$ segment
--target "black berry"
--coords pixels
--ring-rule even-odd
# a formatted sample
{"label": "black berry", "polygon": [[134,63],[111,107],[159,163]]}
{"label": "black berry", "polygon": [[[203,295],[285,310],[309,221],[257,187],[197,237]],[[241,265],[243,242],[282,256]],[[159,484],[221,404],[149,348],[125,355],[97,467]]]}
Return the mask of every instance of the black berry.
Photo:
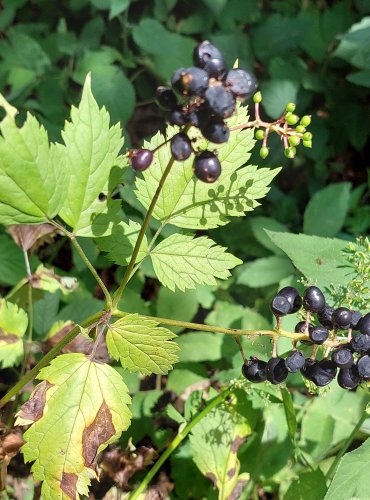
{"label": "black berry", "polygon": [[317,361],[310,358],[307,358],[304,365],[300,371],[303,376],[309,380],[311,380],[311,376],[313,368],[316,366],[317,362]]}
{"label": "black berry", "polygon": [[241,69],[232,69],[227,73],[225,81],[225,86],[230,89],[235,96],[240,97],[244,99],[254,94],[257,88],[257,83],[256,79],[254,75],[248,72]]}
{"label": "black berry", "polygon": [[271,309],[273,313],[277,316],[283,316],[290,313],[291,307],[291,305],[289,301],[285,297],[278,295],[276,295],[272,301],[271,304]]}
{"label": "black berry", "polygon": [[288,370],[285,364],[285,360],[280,357],[275,357],[270,359],[267,363],[266,370],[266,376],[267,380],[276,385],[282,382],[287,378],[288,374]]}
{"label": "black berry", "polygon": [[193,170],[196,177],[204,182],[211,183],[215,182],[219,177],[221,173],[221,165],[216,155],[209,151],[204,151],[195,157],[193,165]]}
{"label": "black berry", "polygon": [[359,324],[362,318],[362,314],[358,311],[351,311],[352,316],[351,323],[350,327],[354,330],[358,330],[359,328]]}
{"label": "black berry", "polygon": [[305,357],[303,353],[301,351],[297,350],[293,350],[287,357],[285,360],[285,365],[288,370],[288,371],[293,373],[298,371],[304,366],[305,362]]}
{"label": "black berry", "polygon": [[130,157],[130,161],[132,168],[136,171],[143,171],[147,169],[150,165],[151,164],[153,159],[153,152],[147,149],[139,149],[137,150],[131,151],[129,157]]}
{"label": "black berry", "polygon": [[361,333],[364,334],[370,335],[370,313],[367,313],[366,315],[362,317],[362,318],[359,322],[358,327]]}
{"label": "black berry", "polygon": [[214,119],[210,120],[206,126],[201,128],[201,131],[204,137],[211,142],[216,143],[223,143],[228,141],[230,133],[229,129],[222,119],[212,118]]}
{"label": "black berry", "polygon": [[170,114],[168,118],[169,123],[173,125],[176,125],[181,126],[187,123],[187,118],[183,111],[184,110],[180,107],[175,108]]}
{"label": "black berry", "polygon": [[171,83],[174,89],[177,90],[180,94],[188,96],[193,95],[199,96],[203,95],[208,86],[208,82],[209,78],[207,72],[200,68],[194,67],[187,68],[181,68],[174,73],[171,80]]}
{"label": "black berry", "polygon": [[337,381],[339,386],[347,390],[351,390],[356,388],[360,382],[357,366],[353,364],[350,368],[340,369],[338,374]]}
{"label": "black berry", "polygon": [[194,48],[193,55],[193,61],[195,65],[199,67],[204,69],[209,75],[213,77],[217,77],[223,74],[225,70],[225,65],[223,57],[221,51],[213,45],[208,41],[203,41]]}
{"label": "black berry", "polygon": [[176,108],[177,104],[177,99],[176,95],[171,88],[161,86],[157,88],[156,93],[156,100],[158,104],[162,109],[167,110],[172,110]]}
{"label": "black berry", "polygon": [[332,316],[333,322],[335,328],[343,329],[347,329],[350,328],[351,323],[352,319],[352,314],[350,310],[344,307],[340,307],[336,309],[335,309]]}
{"label": "black berry", "polygon": [[340,348],[334,351],[333,352],[331,358],[335,365],[339,368],[348,368],[353,365],[354,362],[352,353],[349,349],[345,348]]}
{"label": "black berry", "polygon": [[294,313],[296,312],[301,308],[302,304],[302,299],[297,289],[293,287],[289,286],[287,286],[278,291],[278,295],[285,297],[288,301],[290,303],[291,307],[290,313]]}
{"label": "black berry", "polygon": [[354,335],[350,342],[350,346],[353,351],[359,353],[364,353],[369,350],[370,350],[370,335],[365,334],[361,333],[357,333],[359,334]]}
{"label": "black berry", "polygon": [[266,381],[266,367],[267,363],[265,361],[259,360],[255,358],[251,358],[248,364],[243,364],[242,369],[242,373],[246,379],[256,383]]}
{"label": "black berry", "polygon": [[311,323],[307,323],[304,321],[299,321],[295,326],[295,333],[303,333],[308,334],[309,330],[313,328],[313,326]]}
{"label": "black berry", "polygon": [[325,306],[325,307],[322,311],[318,313],[317,317],[320,323],[324,326],[330,329],[332,329],[334,325],[333,324],[333,316],[334,308],[330,306]]}
{"label": "black berry", "polygon": [[314,313],[318,313],[322,311],[325,307],[325,300],[324,296],[322,292],[318,287],[314,286],[309,286],[305,291],[303,297],[303,306],[306,310]]}
{"label": "black berry", "polygon": [[211,113],[222,118],[230,117],[233,113],[235,108],[235,99],[232,93],[221,86],[209,86],[205,92],[204,98],[207,105]]}
{"label": "black berry", "polygon": [[191,142],[188,136],[184,133],[178,133],[172,137],[170,145],[172,154],[175,159],[179,161],[183,161],[190,157],[193,151],[192,149]]}
{"label": "black berry", "polygon": [[329,333],[328,329],[326,327],[322,326],[315,326],[309,329],[309,336],[313,343],[318,344],[318,345],[322,344],[328,339]]}
{"label": "black berry", "polygon": [[358,371],[360,377],[367,380],[370,379],[370,356],[368,355],[364,355],[358,359],[357,365]]}
{"label": "black berry", "polygon": [[334,379],[336,375],[337,369],[334,363],[330,360],[325,359],[317,362],[312,368],[310,374],[310,378],[313,383],[318,386],[323,386],[327,385]]}

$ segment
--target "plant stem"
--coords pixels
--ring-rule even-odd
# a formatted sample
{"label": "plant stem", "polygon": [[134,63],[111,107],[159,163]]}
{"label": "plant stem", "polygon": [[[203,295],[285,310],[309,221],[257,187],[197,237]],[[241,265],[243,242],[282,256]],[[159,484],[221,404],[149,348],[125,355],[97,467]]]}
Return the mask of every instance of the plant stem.
{"label": "plant stem", "polygon": [[176,436],[154,465],[147,474],[136,490],[129,496],[129,500],[136,500],[145,489],[167,459],[177,448],[186,437],[196,424],[198,424],[202,419],[205,416],[214,408],[220,404],[233,390],[233,386],[229,386],[228,388],[219,394],[209,402],[205,408],[190,422],[181,430],[180,429]]}
{"label": "plant stem", "polygon": [[[77,336],[80,331],[80,326],[76,325],[73,329],[50,350],[31,370],[21,377],[21,378],[0,400],[0,408],[4,406],[14,396],[29,382],[38,374],[40,370],[48,364],[61,350],[64,346],[70,342],[73,338]],[[99,321],[107,312],[101,311],[96,313],[85,320],[81,325],[83,327],[88,327]]]}

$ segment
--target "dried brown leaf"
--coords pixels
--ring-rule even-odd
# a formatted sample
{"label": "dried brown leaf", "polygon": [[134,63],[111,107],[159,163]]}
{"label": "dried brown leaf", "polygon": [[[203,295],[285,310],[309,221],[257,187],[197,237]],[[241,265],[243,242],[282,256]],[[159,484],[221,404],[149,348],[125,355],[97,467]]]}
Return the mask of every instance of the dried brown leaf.
{"label": "dried brown leaf", "polygon": [[31,254],[41,246],[47,243],[51,243],[54,239],[54,238],[60,231],[52,225],[47,223],[34,225],[29,224],[19,225],[12,225],[8,226],[7,230],[17,245],[25,251],[31,250]]}

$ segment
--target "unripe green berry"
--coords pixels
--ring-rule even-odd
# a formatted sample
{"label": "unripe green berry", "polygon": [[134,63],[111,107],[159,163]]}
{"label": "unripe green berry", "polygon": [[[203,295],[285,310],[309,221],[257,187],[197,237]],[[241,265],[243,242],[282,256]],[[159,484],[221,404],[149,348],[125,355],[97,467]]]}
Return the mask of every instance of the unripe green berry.
{"label": "unripe green berry", "polygon": [[308,148],[312,148],[312,140],[303,140],[302,142],[303,146]]}
{"label": "unripe green berry", "polygon": [[312,140],[312,133],[310,132],[305,132],[302,137],[303,140],[306,141]]}
{"label": "unripe green berry", "polygon": [[300,138],[297,136],[290,136],[288,140],[290,145],[293,146],[298,146],[300,143]]}
{"label": "unripe green berry", "polygon": [[261,129],[259,129],[255,131],[255,138],[258,140],[263,140],[264,136],[264,131]]}
{"label": "unripe green berry", "polygon": [[289,147],[284,150],[285,157],[292,159],[295,157],[296,153],[296,148],[294,147]]}
{"label": "unripe green berry", "polygon": [[265,159],[268,155],[269,153],[269,149],[265,146],[261,148],[259,153],[261,157],[261,158]]}
{"label": "unripe green berry", "polygon": [[286,105],[286,112],[294,112],[296,107],[295,103],[294,103],[291,102]]}
{"label": "unripe green berry", "polygon": [[260,91],[256,92],[253,96],[253,100],[255,103],[259,103],[262,102],[262,95]]}
{"label": "unripe green berry", "polygon": [[299,121],[299,117],[296,115],[292,113],[287,113],[285,117],[286,122],[290,125],[294,125]]}
{"label": "unripe green berry", "polygon": [[305,115],[301,118],[300,123],[303,127],[306,127],[310,125],[311,121],[311,116],[307,115]]}
{"label": "unripe green berry", "polygon": [[301,125],[297,125],[296,128],[296,132],[298,133],[302,133],[302,134],[306,131],[305,127],[304,127]]}

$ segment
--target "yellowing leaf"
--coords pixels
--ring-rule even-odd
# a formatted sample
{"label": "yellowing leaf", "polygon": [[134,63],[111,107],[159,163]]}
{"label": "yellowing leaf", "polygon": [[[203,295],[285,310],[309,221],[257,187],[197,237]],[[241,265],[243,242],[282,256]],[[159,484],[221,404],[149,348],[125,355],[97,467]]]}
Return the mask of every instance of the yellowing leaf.
{"label": "yellowing leaf", "polygon": [[14,304],[3,299],[0,302],[0,362],[3,368],[16,365],[20,362],[23,355],[23,343],[22,338],[27,329],[28,319],[26,312],[15,304]]}
{"label": "yellowing leaf", "polygon": [[37,378],[44,380],[36,388],[32,394],[29,401],[24,404],[17,415],[16,425],[32,425],[24,434],[25,445],[21,448],[26,461],[34,461],[32,468],[35,480],[43,481],[41,494],[44,499],[77,499],[82,495],[87,495],[91,478],[97,475],[96,457],[108,444],[118,439],[122,432],[127,429],[130,423],[131,414],[127,406],[130,402],[127,388],[119,374],[111,366],[92,361],[82,353],[63,354],[53,360],[51,365],[42,370]]}
{"label": "yellowing leaf", "polygon": [[158,327],[158,323],[155,321],[136,314],[128,314],[109,326],[106,340],[109,353],[117,360],[119,359],[123,367],[133,372],[138,371],[148,375],[152,373],[161,374],[167,373],[172,367],[173,363],[177,362],[177,357],[175,353],[178,351],[178,346],[171,340],[177,336],[166,328]]}

